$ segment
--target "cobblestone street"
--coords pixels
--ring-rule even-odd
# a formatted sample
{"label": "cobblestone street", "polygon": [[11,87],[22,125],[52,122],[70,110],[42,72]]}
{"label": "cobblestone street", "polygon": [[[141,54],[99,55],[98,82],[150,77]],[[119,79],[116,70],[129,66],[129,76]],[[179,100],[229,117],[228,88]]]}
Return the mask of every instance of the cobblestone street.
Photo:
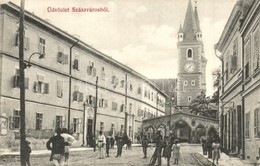
{"label": "cobblestone street", "polygon": [[[99,165],[97,166],[119,165],[123,166],[126,165],[139,166],[148,165],[154,150],[154,147],[148,147],[148,158],[143,160],[142,147],[133,147],[132,150],[127,150],[123,149],[122,158],[115,158],[116,154],[116,149],[110,149],[110,157],[103,159],[98,159],[98,153],[91,150],[89,150],[78,152],[71,152],[71,166],[86,166]],[[211,165],[211,163],[197,152],[201,152],[201,147],[196,145],[182,145],[181,150],[181,158],[179,162],[180,166],[206,165],[204,166]],[[33,156],[31,159],[31,166],[49,166],[54,165],[49,162],[49,155],[43,155],[37,157]],[[20,164],[19,158],[13,158],[7,159],[7,157],[4,161],[0,161],[0,166],[16,166]],[[162,159],[163,165],[166,165],[166,160]],[[173,165],[173,159],[170,164]]]}

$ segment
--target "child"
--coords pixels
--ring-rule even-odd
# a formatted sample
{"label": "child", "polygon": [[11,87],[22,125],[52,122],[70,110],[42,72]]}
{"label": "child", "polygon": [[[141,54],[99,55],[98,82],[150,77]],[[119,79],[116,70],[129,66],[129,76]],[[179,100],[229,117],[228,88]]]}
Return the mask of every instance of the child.
{"label": "child", "polygon": [[24,150],[26,162],[28,166],[30,166],[30,159],[31,147],[29,146],[30,142],[29,141],[25,141],[25,150]]}
{"label": "child", "polygon": [[178,166],[178,162],[180,155],[180,144],[177,143],[179,142],[177,138],[174,142],[174,144],[172,146],[173,156],[174,160],[174,164],[177,164]]}

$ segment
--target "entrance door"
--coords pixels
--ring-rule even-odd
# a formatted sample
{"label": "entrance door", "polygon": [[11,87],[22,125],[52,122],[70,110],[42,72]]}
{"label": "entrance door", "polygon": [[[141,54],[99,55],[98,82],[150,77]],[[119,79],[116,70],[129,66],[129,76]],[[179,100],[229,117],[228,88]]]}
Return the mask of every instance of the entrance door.
{"label": "entrance door", "polygon": [[91,147],[93,147],[95,145],[93,135],[93,120],[92,119],[88,119],[87,122],[87,137],[86,135],[87,141],[87,145]]}
{"label": "entrance door", "polygon": [[92,119],[88,119],[87,122],[87,135],[93,135],[93,120]]}

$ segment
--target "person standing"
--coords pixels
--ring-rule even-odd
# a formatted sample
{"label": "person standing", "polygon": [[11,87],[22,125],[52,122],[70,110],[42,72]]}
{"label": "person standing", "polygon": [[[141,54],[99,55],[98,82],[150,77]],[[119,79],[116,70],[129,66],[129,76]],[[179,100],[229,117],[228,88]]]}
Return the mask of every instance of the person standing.
{"label": "person standing", "polygon": [[65,143],[64,139],[61,135],[62,130],[60,129],[62,128],[58,128],[56,131],[57,135],[52,137],[47,141],[46,145],[47,149],[52,151],[51,155],[51,159],[52,159],[55,165],[56,166],[64,166],[64,159],[65,147]]}
{"label": "person standing", "polygon": [[23,148],[26,148],[22,151],[25,153],[25,159],[28,166],[30,166],[30,159],[31,147],[29,146],[30,142],[26,140],[25,143],[25,147]]}
{"label": "person standing", "polygon": [[149,165],[153,165],[155,164],[157,159],[158,159],[158,166],[161,166],[161,156],[162,150],[164,146],[163,140],[161,135],[159,130],[158,132],[157,130],[156,143],[156,147],[153,155],[151,159],[151,161]]}
{"label": "person standing", "polygon": [[105,136],[104,136],[102,131],[99,131],[99,135],[97,139],[97,143],[96,143],[98,147],[99,151],[99,159],[104,159],[104,148],[106,143],[106,139]]}
{"label": "person standing", "polygon": [[143,135],[142,142],[141,142],[143,150],[144,157],[142,158],[147,158],[147,149],[149,142],[146,135]]}
{"label": "person standing", "polygon": [[73,136],[67,133],[68,132],[67,128],[63,128],[62,130],[62,134],[60,135],[64,138],[65,144],[65,154],[64,152],[65,156],[65,165],[69,165],[69,159],[70,147],[76,140]]}
{"label": "person standing", "polygon": [[116,137],[117,151],[117,156],[115,157],[121,157],[123,145],[124,145],[123,140],[123,138],[119,136]]}
{"label": "person standing", "polygon": [[106,157],[109,157],[109,153],[110,145],[110,138],[108,137],[106,137]]}
{"label": "person standing", "polygon": [[201,142],[203,153],[203,155],[207,155],[207,141],[205,136],[202,136],[201,138]]}
{"label": "person standing", "polygon": [[114,149],[115,138],[114,140],[113,136],[111,136],[110,141],[111,145],[111,149]]}
{"label": "person standing", "polygon": [[208,158],[210,158],[211,160],[212,156],[212,138],[214,137],[211,136],[209,137],[208,137],[206,145],[207,148]]}
{"label": "person standing", "polygon": [[220,152],[221,146],[219,142],[219,139],[215,139],[212,144],[212,149],[213,153],[212,157],[213,161],[213,166],[215,163],[214,164],[215,161],[216,159],[216,164],[218,164],[218,161],[220,157]]}
{"label": "person standing", "polygon": [[175,139],[173,146],[172,144],[172,148],[173,154],[174,164],[177,164],[178,166],[178,162],[180,157],[180,145],[178,139]]}
{"label": "person standing", "polygon": [[170,146],[172,145],[170,141],[170,138],[168,137],[166,137],[164,143],[165,146],[163,152],[163,158],[164,156],[167,160],[167,166],[170,166],[171,150],[172,147]]}

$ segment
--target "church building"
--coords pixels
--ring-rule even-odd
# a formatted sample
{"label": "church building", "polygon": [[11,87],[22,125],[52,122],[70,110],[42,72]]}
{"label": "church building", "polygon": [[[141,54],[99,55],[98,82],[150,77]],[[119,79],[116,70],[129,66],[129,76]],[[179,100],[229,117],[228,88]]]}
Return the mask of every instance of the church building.
{"label": "church building", "polygon": [[177,45],[178,51],[178,70],[177,105],[183,109],[183,110],[187,110],[190,103],[198,94],[202,91],[206,92],[206,80],[205,76],[206,72],[206,65],[207,61],[204,56],[204,52],[202,38],[202,32],[200,28],[200,23],[198,15],[197,6],[193,9],[191,2],[191,0],[189,0],[185,18],[183,26],[181,24],[178,33],[178,41]]}

